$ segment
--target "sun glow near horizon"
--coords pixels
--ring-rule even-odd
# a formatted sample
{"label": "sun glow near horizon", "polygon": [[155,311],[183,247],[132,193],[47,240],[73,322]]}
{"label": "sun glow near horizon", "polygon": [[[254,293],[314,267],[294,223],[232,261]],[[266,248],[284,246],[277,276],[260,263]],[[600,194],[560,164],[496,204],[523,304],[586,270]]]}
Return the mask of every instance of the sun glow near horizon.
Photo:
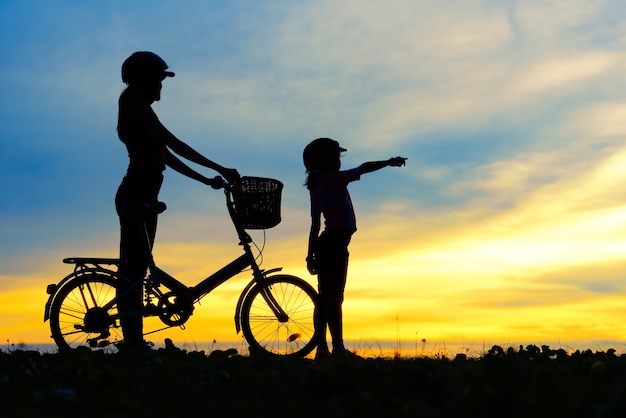
{"label": "sun glow near horizon", "polygon": [[[513,207],[490,213],[473,207],[456,208],[454,213],[410,213],[411,207],[381,205],[378,213],[361,213],[359,230],[353,238],[344,312],[344,330],[346,338],[352,340],[395,340],[400,329],[410,336],[416,332],[432,340],[541,340],[622,339],[623,327],[619,319],[626,313],[626,284],[624,280],[626,241],[621,239],[626,223],[626,206],[617,198],[614,204],[597,206],[595,202],[614,199],[612,189],[599,189],[598,184],[613,184],[626,175],[621,163],[626,153],[617,153],[576,178],[564,180],[533,192]],[[186,284],[191,285],[239,255],[231,225],[221,225],[209,243],[202,243],[188,234],[207,235],[193,217],[176,216],[164,219],[162,235],[155,248],[157,264]],[[186,341],[237,341],[233,319],[235,303],[250,276],[244,273],[205,297],[190,319],[187,332],[174,334]],[[11,339],[49,339],[48,324],[42,323],[45,282],[39,277],[24,277],[24,283],[42,283],[37,288],[17,289],[0,294],[0,305],[13,321],[4,321],[3,331]],[[314,286],[316,278],[307,273],[304,261],[308,225],[302,224],[301,213],[290,213],[287,207],[286,225],[292,232],[268,230],[263,268],[284,267],[284,273],[300,276]],[[46,281],[54,282],[72,270],[59,261],[49,267]],[[172,330],[156,335],[157,340],[166,337]],[[593,275],[600,273],[603,279],[597,281]],[[299,232],[291,230],[297,223]],[[572,191],[571,183],[579,187]]]}

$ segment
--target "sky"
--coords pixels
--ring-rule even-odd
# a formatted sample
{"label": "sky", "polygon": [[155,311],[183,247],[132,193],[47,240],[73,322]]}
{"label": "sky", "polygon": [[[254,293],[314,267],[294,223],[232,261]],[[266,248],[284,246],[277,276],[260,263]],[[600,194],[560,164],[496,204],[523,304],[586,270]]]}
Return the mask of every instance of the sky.
{"label": "sky", "polygon": [[[574,341],[623,348],[626,329],[626,148],[623,143],[626,130],[626,4],[620,0],[420,0],[183,1],[0,1],[0,294],[0,342],[50,342],[48,324],[43,322],[45,287],[72,272],[61,260],[70,256],[117,257],[119,228],[112,200],[129,160],[116,132],[117,100],[124,87],[120,75],[121,62],[135,50],[155,51],[177,75],[164,81],[162,100],[152,106],[163,123],[178,137],[214,161],[247,175],[276,178],[283,181],[282,224],[265,232],[264,268],[280,267],[315,284],[316,278],[307,273],[304,261],[310,220],[301,149],[315,137],[334,137],[348,150],[341,159],[344,168],[399,155],[409,158],[405,168],[384,168],[350,185],[359,228],[350,245],[351,259],[344,306],[345,337],[355,341],[423,340],[433,345],[453,341],[505,344],[520,342],[567,344]],[[156,263],[189,286],[240,254],[221,194],[168,169],[160,197],[169,207],[160,218],[155,253]],[[242,274],[203,299],[184,332],[173,334],[181,341],[238,341],[232,319],[237,298],[250,277]],[[255,231],[254,237],[262,244],[264,235]]]}

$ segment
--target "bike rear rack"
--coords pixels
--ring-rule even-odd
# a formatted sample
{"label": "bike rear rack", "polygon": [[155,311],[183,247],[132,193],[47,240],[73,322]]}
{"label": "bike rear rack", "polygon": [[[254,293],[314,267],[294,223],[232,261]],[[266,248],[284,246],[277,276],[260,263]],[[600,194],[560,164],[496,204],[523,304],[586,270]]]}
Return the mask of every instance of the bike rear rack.
{"label": "bike rear rack", "polygon": [[78,266],[84,266],[88,264],[97,266],[102,265],[119,265],[120,260],[116,258],[104,258],[82,257],[72,257],[63,259],[63,263],[68,264],[74,264]]}
{"label": "bike rear rack", "polygon": [[[80,257],[71,257],[63,259],[63,263],[68,264],[74,264],[75,266],[73,274],[91,268],[108,272],[110,274],[114,274],[108,269],[102,266],[107,266],[114,265],[119,266],[119,259],[115,258]],[[53,295],[62,283],[70,277],[68,276],[59,283],[51,284],[47,285],[46,292],[49,295]]]}

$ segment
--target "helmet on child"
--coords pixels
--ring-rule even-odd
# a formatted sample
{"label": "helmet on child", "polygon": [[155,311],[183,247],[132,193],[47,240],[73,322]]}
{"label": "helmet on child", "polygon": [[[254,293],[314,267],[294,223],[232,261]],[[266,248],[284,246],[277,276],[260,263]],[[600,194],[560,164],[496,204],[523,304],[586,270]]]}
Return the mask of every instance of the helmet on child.
{"label": "helmet on child", "polygon": [[122,81],[127,84],[132,84],[155,80],[162,80],[167,77],[174,77],[175,73],[166,70],[169,68],[163,59],[153,52],[143,51],[137,51],[132,54],[123,62],[121,70]]}
{"label": "helmet on child", "polygon": [[328,138],[317,138],[309,143],[305,148],[303,152],[303,159],[305,167],[309,172],[318,169],[318,165],[321,158],[330,155],[336,155],[348,150],[341,147],[338,141]]}

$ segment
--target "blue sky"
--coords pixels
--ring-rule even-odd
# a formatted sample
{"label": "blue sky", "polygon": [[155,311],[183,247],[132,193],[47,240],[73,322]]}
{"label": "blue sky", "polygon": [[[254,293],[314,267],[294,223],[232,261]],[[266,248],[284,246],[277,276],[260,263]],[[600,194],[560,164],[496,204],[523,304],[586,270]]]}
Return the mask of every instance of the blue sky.
{"label": "blue sky", "polygon": [[[487,306],[528,306],[529,311],[511,312],[516,329],[533,328],[522,319],[527,312],[530,324],[547,312],[571,311],[573,316],[555,319],[566,325],[536,332],[569,333],[579,322],[580,306],[591,307],[596,322],[605,322],[623,301],[623,239],[626,223],[624,158],[626,6],[622,1],[476,1],[212,1],[0,2],[0,92],[0,194],[0,290],[41,287],[62,271],[61,257],[73,255],[116,256],[118,227],[112,201],[127,164],[125,150],[115,134],[117,99],[123,88],[119,65],[135,50],[151,50],[161,55],[178,75],[164,82],[163,100],[153,106],[163,123],[180,138],[219,163],[238,168],[242,174],[280,178],[285,184],[282,225],[268,232],[268,252],[275,245],[301,275],[308,228],[308,203],[300,150],[314,137],[331,136],[348,148],[343,166],[400,155],[410,158],[406,167],[374,173],[351,187],[361,228],[355,237],[352,267],[355,276],[392,267],[407,277],[390,286],[366,280],[355,286],[355,294],[384,293],[389,304],[381,308],[389,316],[402,312],[411,329],[437,330],[455,323],[472,338],[497,331],[475,328]],[[170,207],[162,218],[158,240],[164,260],[175,245],[219,245],[230,237],[221,195],[169,170],[160,196]],[[424,312],[441,312],[441,305],[461,315],[424,319]],[[436,276],[448,293],[426,286]],[[355,311],[373,301],[355,296]],[[599,336],[618,338],[617,324]],[[420,308],[407,294],[427,299]],[[592,322],[580,333],[590,337]],[[471,306],[477,313],[461,319]]]}

